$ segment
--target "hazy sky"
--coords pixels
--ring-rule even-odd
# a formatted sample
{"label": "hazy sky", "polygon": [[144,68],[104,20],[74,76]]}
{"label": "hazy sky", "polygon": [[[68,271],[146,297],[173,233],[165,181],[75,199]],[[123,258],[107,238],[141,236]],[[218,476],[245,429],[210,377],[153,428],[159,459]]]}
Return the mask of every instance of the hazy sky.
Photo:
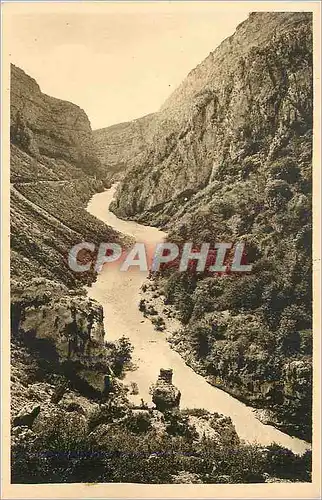
{"label": "hazy sky", "polygon": [[216,6],[216,2],[197,4],[163,2],[159,3],[150,3],[125,4],[105,3],[103,12],[93,11],[89,13],[65,12],[41,13],[40,11],[12,16],[10,23],[9,49],[11,55],[10,60],[36,79],[44,93],[73,102],[85,110],[94,129],[133,119],[158,110],[165,100],[191,70],[207,56],[225,38],[233,33],[237,25],[247,17],[249,12],[237,7],[224,11]]}

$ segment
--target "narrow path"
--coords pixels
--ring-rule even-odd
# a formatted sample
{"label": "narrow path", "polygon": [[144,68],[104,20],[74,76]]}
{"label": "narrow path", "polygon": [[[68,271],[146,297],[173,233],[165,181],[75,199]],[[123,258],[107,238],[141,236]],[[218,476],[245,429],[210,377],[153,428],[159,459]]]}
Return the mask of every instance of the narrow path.
{"label": "narrow path", "polygon": [[30,200],[17,189],[12,184],[10,187],[12,193],[18,198],[37,212],[43,217],[55,225],[63,228],[71,234],[72,234],[78,237],[81,235],[72,229],[62,222],[62,221],[51,214],[43,208],[36,204]]}
{"label": "narrow path", "polygon": [[[138,307],[140,287],[146,278],[146,274],[134,268],[127,272],[119,272],[118,265],[105,265],[97,280],[88,291],[90,296],[102,304],[104,308],[105,324],[107,340],[115,340],[124,335],[129,338],[134,347],[134,361],[137,366],[136,370],[128,373],[126,379],[137,383],[139,388],[139,395],[133,398],[136,403],[142,398],[146,401],[150,401],[149,387],[156,381],[160,368],[172,368],[174,372],[173,382],[182,392],[181,408],[204,408],[212,412],[217,412],[231,417],[239,437],[249,442],[255,442],[265,445],[275,442],[290,449],[296,453],[301,453],[310,448],[310,444],[296,438],[291,437],[271,426],[262,424],[255,416],[252,409],[223,391],[208,384],[204,378],[196,373],[186,365],[181,356],[170,348],[164,333],[157,332],[148,318],[144,318]],[[166,234],[156,228],[118,219],[108,208],[116,189],[115,184],[111,189],[93,196],[87,207],[88,212],[118,231],[134,237],[138,241],[153,246],[164,238]]]}

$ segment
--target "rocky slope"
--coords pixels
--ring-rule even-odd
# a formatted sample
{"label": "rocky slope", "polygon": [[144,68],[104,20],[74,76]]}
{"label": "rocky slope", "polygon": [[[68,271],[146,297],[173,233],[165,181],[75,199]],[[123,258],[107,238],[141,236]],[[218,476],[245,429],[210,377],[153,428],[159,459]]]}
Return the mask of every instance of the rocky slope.
{"label": "rocky slope", "polygon": [[160,380],[156,382],[157,402],[161,410],[147,405],[137,408],[131,408],[121,385],[115,383],[110,397],[100,405],[63,385],[45,383],[39,379],[39,368],[24,346],[17,351],[18,367],[24,366],[26,370],[16,369],[13,375],[27,403],[12,419],[12,482],[29,484],[78,482],[179,483],[248,483],[310,481],[310,453],[300,457],[285,449],[272,445],[265,449],[240,442],[230,418],[203,410],[179,410],[177,401],[171,397],[175,388],[170,382],[162,381],[162,396],[160,392]]}
{"label": "rocky slope", "polygon": [[[89,120],[84,111],[74,104],[51,97],[43,94],[35,80],[27,75],[19,67],[11,65],[11,101],[10,109],[11,131],[11,142],[30,155],[34,160],[41,160],[44,156],[47,162],[51,159],[58,163],[57,167],[53,162],[49,163],[48,168],[53,170],[61,168],[60,162],[64,164],[67,174],[70,167],[75,173],[75,168],[92,175],[99,175],[101,166],[96,154],[92,133]],[[38,179],[42,177],[42,163],[37,174]],[[19,179],[26,181],[28,177]],[[16,171],[12,169],[12,175]]]}
{"label": "rocky slope", "polygon": [[154,116],[147,135],[150,146],[146,151],[145,160],[141,160],[126,176],[119,191],[115,212],[121,216],[136,216],[146,210],[168,202],[189,190],[188,198],[211,182],[217,170],[229,168],[229,165],[240,164],[249,157],[264,161],[273,156],[278,149],[285,148],[291,136],[296,134],[311,118],[312,109],[311,86],[311,13],[254,13],[238,27],[234,35],[227,39],[198,66],[194,69]]}
{"label": "rocky slope", "polygon": [[[34,355],[38,364],[46,374],[65,376],[75,388],[92,396],[100,397],[104,384],[104,376],[108,371],[108,352],[104,345],[103,311],[101,306],[80,293],[70,293],[65,286],[42,278],[34,278],[27,285],[13,282],[11,302],[12,329],[11,333],[15,346],[19,343],[29,349],[31,359]],[[13,401],[19,394],[13,390]],[[15,411],[14,403],[11,411]]]}
{"label": "rocky slope", "polygon": [[10,161],[11,189],[11,276],[23,280],[28,280],[35,276],[41,276],[60,281],[69,286],[92,280],[94,276],[91,272],[81,277],[72,272],[67,265],[68,252],[73,245],[82,241],[120,241],[120,236],[88,214],[84,209],[85,204],[94,193],[105,188],[101,180],[103,168],[95,152],[94,141],[89,121],[85,113],[76,105],[50,97],[42,93],[37,83],[20,69],[12,65],[11,72],[11,157]]}
{"label": "rocky slope", "polygon": [[[88,214],[84,208],[89,198],[96,192],[103,189],[101,164],[96,154],[90,123],[85,113],[77,106],[42,94],[36,82],[19,68],[11,66],[11,186],[10,190],[11,242],[11,388],[13,435],[13,454],[17,451],[14,433],[27,427],[31,428],[36,418],[50,420],[67,390],[75,412],[79,406],[79,400],[89,407],[102,396],[105,375],[114,364],[120,376],[125,361],[131,352],[129,346],[105,345],[102,306],[88,298],[81,286],[94,280],[96,275],[92,270],[80,277],[68,268],[68,253],[72,246],[83,241],[99,243],[103,240],[121,242],[121,236]],[[71,409],[66,406],[59,410],[67,422]],[[15,462],[13,468],[19,470],[19,465]]]}
{"label": "rocky slope", "polygon": [[309,439],[311,434],[311,369],[312,335],[311,252],[312,134],[312,21],[310,13],[276,13],[254,13],[238,27],[234,35],[227,39],[196,68],[192,71],[153,118],[147,137],[149,144],[143,158],[129,170],[119,188],[113,210],[121,217],[127,217],[168,228],[170,241],[180,244],[188,240],[196,243],[222,241],[247,243],[245,259],[254,264],[252,273],[242,276],[231,275],[217,276],[197,272],[179,273],[172,269],[164,269],[157,281],[168,302],[175,305],[184,327],[173,339],[173,344],[192,365],[217,385],[254,405],[273,410],[275,424]]}
{"label": "rocky slope", "polygon": [[125,172],[135,161],[139,161],[147,146],[146,137],[150,123],[153,119],[154,114],[150,114],[141,118],[127,122],[96,130],[93,132],[96,150],[98,156],[105,170],[107,181],[114,181],[119,180],[124,176]]}

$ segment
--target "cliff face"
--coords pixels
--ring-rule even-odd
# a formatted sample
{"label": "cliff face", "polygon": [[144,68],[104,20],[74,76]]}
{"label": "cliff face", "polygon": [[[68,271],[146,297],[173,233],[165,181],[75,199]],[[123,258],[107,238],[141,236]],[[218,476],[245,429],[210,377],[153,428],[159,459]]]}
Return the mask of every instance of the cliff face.
{"label": "cliff face", "polygon": [[[11,79],[11,186],[10,190],[11,230],[11,320],[12,410],[14,421],[21,425],[46,411],[46,404],[52,413],[68,385],[70,397],[75,401],[75,390],[90,398],[100,398],[105,376],[116,354],[109,352],[104,343],[103,313],[100,305],[86,298],[86,293],[80,288],[83,284],[92,282],[96,278],[93,271],[79,276],[68,267],[68,253],[75,244],[86,241],[98,244],[102,241],[120,241],[120,235],[91,216],[84,209],[87,202],[94,193],[103,189],[101,178],[102,167],[95,151],[93,136],[87,116],[78,106],[42,94],[36,82],[19,68],[12,66]],[[27,403],[39,403],[35,411],[22,410]],[[90,407],[90,402],[85,400],[84,404]],[[119,353],[115,345],[114,352]]]}
{"label": "cliff face", "polygon": [[42,278],[33,278],[28,285],[15,284],[12,296],[12,335],[15,340],[19,340],[25,345],[49,367],[49,372],[62,374],[71,379],[75,387],[85,391],[90,395],[100,396],[104,386],[104,376],[108,369],[108,362],[107,351],[104,346],[104,338],[103,315],[102,307],[95,302],[80,294],[69,294],[66,287]]}
{"label": "cliff face", "polygon": [[[69,163],[74,167],[80,168],[83,172],[95,175],[100,175],[100,163],[96,155],[92,132],[88,118],[84,111],[74,104],[51,97],[42,93],[36,81],[27,75],[19,68],[12,64],[11,71],[11,141],[24,151],[36,159],[46,158]],[[55,164],[51,163],[53,170]],[[68,175],[68,165],[66,169]]]}
{"label": "cliff face", "polygon": [[153,119],[154,114],[150,114],[141,118],[94,131],[94,139],[97,154],[104,168],[108,180],[119,180],[124,176],[125,172],[131,165],[140,160],[147,146],[147,141],[146,136],[149,126]]}
{"label": "cliff face", "polygon": [[67,264],[68,252],[75,244],[85,240],[95,242],[102,238],[111,241],[119,240],[119,236],[113,231],[85,212],[84,206],[90,197],[96,192],[104,188],[101,180],[102,166],[95,152],[93,136],[87,116],[78,106],[42,94],[37,83],[20,69],[12,65],[11,80],[11,215],[11,274],[13,278],[27,281],[35,276],[41,276],[62,282],[71,286],[94,279],[93,272],[79,277],[70,270]]}
{"label": "cliff face", "polygon": [[[238,27],[235,34],[227,39],[198,66],[192,71],[154,117],[147,136],[150,145],[144,159],[128,172],[119,190],[115,212],[122,216],[140,216],[144,211],[169,202],[186,191],[193,193],[209,185],[218,169],[227,169],[232,164],[240,164],[248,158],[256,155],[256,159],[264,162],[275,154],[277,149],[285,147],[291,138],[311,116],[311,13],[254,13]],[[151,219],[160,224],[167,221],[156,216]]]}

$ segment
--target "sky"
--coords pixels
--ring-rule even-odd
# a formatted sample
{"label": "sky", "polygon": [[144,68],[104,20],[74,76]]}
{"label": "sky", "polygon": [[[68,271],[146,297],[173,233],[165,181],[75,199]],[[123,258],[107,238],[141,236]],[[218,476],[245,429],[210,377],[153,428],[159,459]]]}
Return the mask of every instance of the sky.
{"label": "sky", "polygon": [[235,5],[233,9],[225,10],[214,3],[199,3],[161,2],[135,3],[101,3],[99,10],[94,8],[86,12],[74,9],[46,11],[26,10],[10,17],[7,39],[10,61],[20,67],[37,81],[44,93],[55,97],[73,102],[86,111],[93,129],[106,127],[113,124],[131,120],[158,110],[166,99],[194,67],[198,64],[228,36],[233,34],[238,24],[247,18],[249,12]]}

